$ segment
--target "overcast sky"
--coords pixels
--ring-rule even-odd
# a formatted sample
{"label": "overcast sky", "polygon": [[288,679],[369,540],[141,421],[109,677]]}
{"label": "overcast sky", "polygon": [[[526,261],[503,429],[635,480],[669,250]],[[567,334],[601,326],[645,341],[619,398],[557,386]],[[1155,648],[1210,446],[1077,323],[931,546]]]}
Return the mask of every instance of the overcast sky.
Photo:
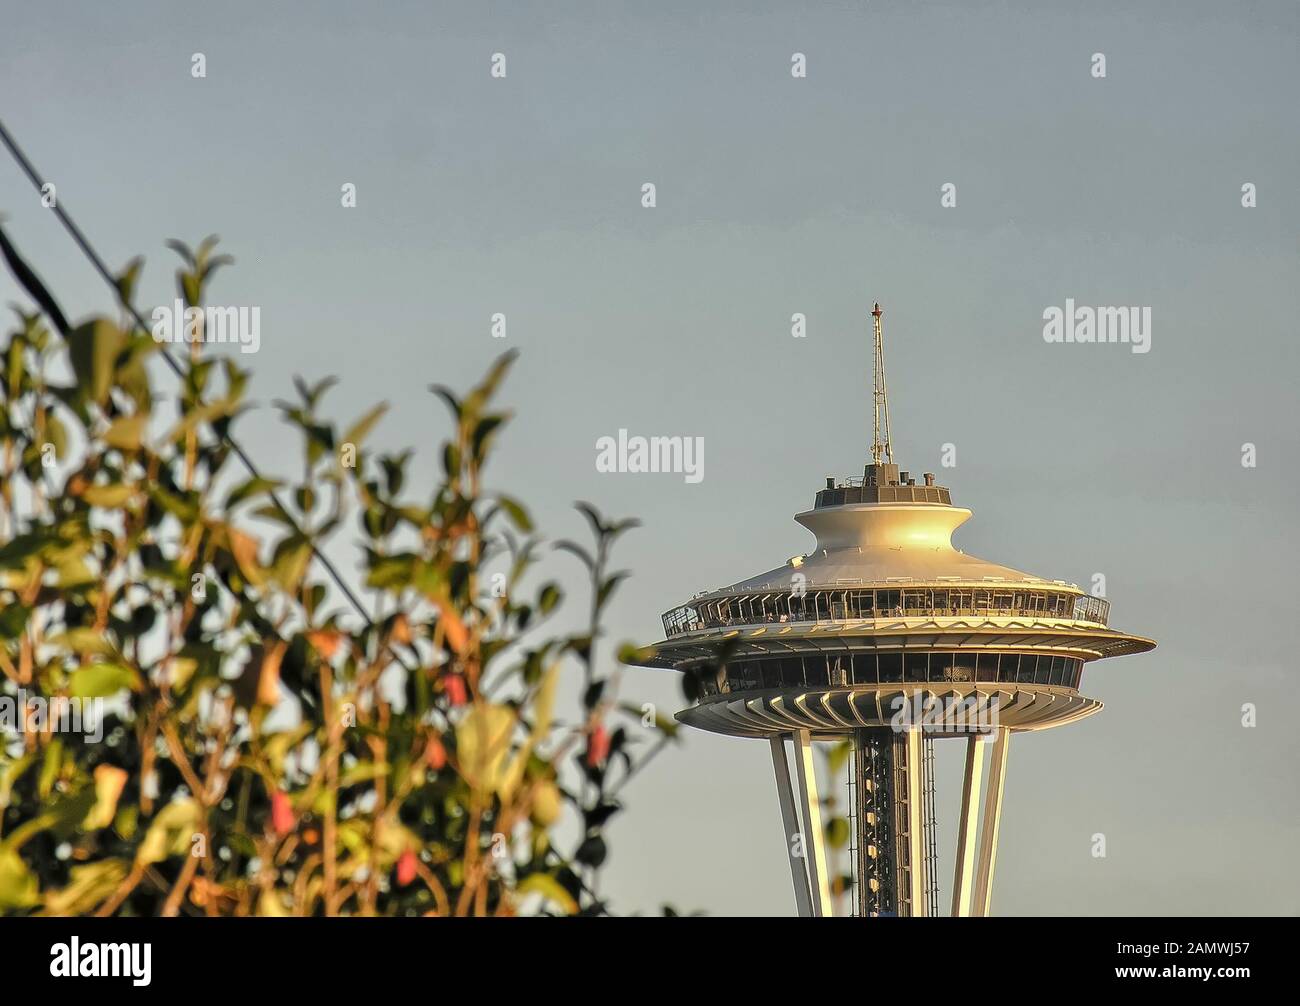
{"label": "overcast sky", "polygon": [[[611,635],[650,642],[662,633],[658,614],[694,593],[760,572],[813,544],[790,515],[808,507],[826,475],[860,474],[870,444],[868,310],[883,302],[895,450],[905,469],[934,472],[975,515],[956,544],[994,562],[1087,585],[1104,573],[1115,626],[1158,639],[1155,652],[1089,666],[1082,690],[1107,704],[1094,718],[1013,740],[994,903],[996,913],[1298,913],[1300,803],[1295,719],[1297,360],[1300,9],[1294,3],[1089,5],[922,3],[463,3],[0,3],[0,113],[110,263],[148,255],[140,302],[171,301],[173,263],[162,242],[219,232],[238,265],[218,275],[213,300],[262,308],[253,395],[263,405],[238,427],[266,468],[288,469],[297,454],[269,401],[288,393],[292,375],[343,377],[330,400],[343,421],[380,399],[393,403],[374,444],[423,447],[421,485],[432,482],[445,413],[426,385],[467,386],[506,345],[523,351],[506,393],[517,412],[492,477],[527,500],[550,535],[580,535],[575,499],[645,522],[619,549],[634,577],[616,597]],[[614,827],[607,889],[618,909],[793,913],[767,745],[693,733],[628,787],[629,812]],[[11,162],[0,159],[0,206],[12,236],[75,316],[109,307],[106,292]],[[1151,308],[1151,350],[1044,342],[1044,309],[1076,303]],[[597,472],[595,440],[618,433],[704,437],[704,477]],[[939,834],[950,863],[960,745],[940,744]],[[680,706],[675,674],[637,669],[625,680],[628,699]],[[807,315],[807,338],[790,336],[793,314]],[[490,337],[494,313],[506,315],[507,338]],[[1242,727],[1242,704],[1255,703],[1259,725]],[[357,186],[356,208],[339,205],[344,183]],[[791,76],[794,52],[806,55],[807,77]],[[1257,467],[1242,467],[1244,443],[1257,445]],[[642,207],[642,184],[655,184],[657,206]],[[22,299],[4,273],[0,302]],[[506,77],[489,75],[496,52],[506,55]],[[206,78],[191,76],[193,53],[205,55]],[[955,185],[956,207],[941,206],[943,184]],[[1106,835],[1107,857],[1092,856],[1094,834]],[[946,442],[958,464],[939,467]]]}

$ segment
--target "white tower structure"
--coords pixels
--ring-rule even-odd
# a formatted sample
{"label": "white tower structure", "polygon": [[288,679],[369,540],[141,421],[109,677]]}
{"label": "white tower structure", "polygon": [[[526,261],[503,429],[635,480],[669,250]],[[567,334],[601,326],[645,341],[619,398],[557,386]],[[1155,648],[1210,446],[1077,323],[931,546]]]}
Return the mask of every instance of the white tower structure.
{"label": "white tower structure", "polygon": [[685,672],[695,684],[696,704],[676,715],[692,726],[728,735],[766,739],[770,745],[796,903],[800,915],[833,914],[812,744],[818,740],[852,739],[855,915],[940,915],[935,845],[932,741],[965,739],[965,763],[950,911],[959,916],[989,914],[1011,736],[1068,724],[1098,711],[1102,704],[1079,691],[1084,666],[1094,660],[1151,650],[1154,641],[1109,627],[1109,602],[1062,580],[1046,579],[968,555],[952,546],[952,534],[971,517],[928,472],[919,483],[893,461],[883,357],[882,312],[874,305],[874,357],[872,458],[861,478],[827,479],[810,509],[794,517],[817,538],[813,550],[764,573],[697,596],[663,615],[665,636],[641,663]]}

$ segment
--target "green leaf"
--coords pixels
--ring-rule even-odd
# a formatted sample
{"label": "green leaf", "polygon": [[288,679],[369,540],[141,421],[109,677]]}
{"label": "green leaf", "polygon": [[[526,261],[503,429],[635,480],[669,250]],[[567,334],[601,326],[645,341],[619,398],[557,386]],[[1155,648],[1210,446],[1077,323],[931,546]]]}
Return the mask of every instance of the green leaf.
{"label": "green leaf", "polygon": [[37,880],[16,851],[0,846],[0,908],[20,909],[34,906],[39,901],[39,888]]}
{"label": "green leaf", "polygon": [[[103,632],[89,627],[77,627],[51,637],[47,641],[48,645],[55,647],[62,647],[75,654],[89,653],[102,656],[114,655],[115,651],[113,645]],[[0,613],[1,620],[4,613]]]}
{"label": "green leaf", "polygon": [[48,802],[51,790],[61,771],[63,762],[63,745],[60,739],[55,738],[46,748],[41,770],[38,777],[37,792],[42,803]]}
{"label": "green leaf", "polygon": [[57,574],[56,587],[64,591],[96,582],[96,575],[80,557],[73,556],[62,559],[55,564],[55,570]]}
{"label": "green leaf", "polygon": [[141,863],[148,864],[161,861],[171,856],[184,854],[190,850],[192,838],[197,828],[200,817],[200,806],[192,797],[169,803],[154,817],[137,852],[137,860]]}
{"label": "green leaf", "polygon": [[52,829],[56,837],[62,838],[72,833],[86,816],[95,802],[95,792],[88,787],[71,796],[56,799],[54,803],[37,816],[25,820],[9,833],[0,847],[16,851],[37,834]]}
{"label": "green leaf", "polygon": [[834,744],[826,754],[828,773],[832,776],[837,776],[847,763],[852,747],[851,741],[845,740]]}
{"label": "green leaf", "polygon": [[187,305],[192,306],[198,305],[201,299],[202,291],[200,276],[193,273],[178,273],[178,277],[181,293]]}
{"label": "green leaf", "polygon": [[163,509],[184,523],[190,523],[198,520],[200,511],[197,503],[192,497],[187,497],[172,493],[155,483],[149,485],[149,496]]}
{"label": "green leaf", "polygon": [[825,826],[825,835],[827,843],[834,848],[842,848],[847,844],[850,836],[849,822],[843,817],[837,816],[830,819]]}
{"label": "green leaf", "polygon": [[530,533],[535,529],[532,519],[523,505],[512,497],[502,494],[496,497],[497,504],[509,515],[511,520],[519,530],[525,533]]}
{"label": "green leaf", "polygon": [[354,423],[344,434],[340,443],[350,443],[358,448],[362,442],[382,416],[386,413],[389,407],[386,403],[381,403],[370,410]]}
{"label": "green leaf", "polygon": [[62,889],[46,892],[42,914],[57,916],[74,916],[87,914],[108,898],[127,875],[127,862],[121,859],[109,858],[72,867],[70,871],[70,880]]}
{"label": "green leaf", "polygon": [[84,490],[82,498],[92,506],[107,509],[119,509],[135,494],[135,487],[121,484],[110,484],[108,485],[93,485]]}
{"label": "green leaf", "polygon": [[126,342],[126,335],[110,321],[100,318],[80,325],[69,334],[70,360],[79,388],[92,400],[101,404],[106,403],[113,380],[116,359]]}
{"label": "green leaf", "polygon": [[595,560],[586,549],[576,543],[566,539],[558,541],[552,546],[556,549],[569,552],[577,556],[591,572],[595,572]]}
{"label": "green leaf", "polygon": [[314,410],[324,394],[339,383],[339,378],[328,376],[319,381],[316,385],[310,387],[299,377],[294,377],[294,384],[308,408]]}
{"label": "green leaf", "polygon": [[596,597],[596,610],[601,612],[620,583],[631,576],[629,572],[621,571],[611,575],[601,584]]}
{"label": "green leaf", "polygon": [[219,242],[219,236],[215,234],[209,234],[201,241],[196,250],[194,258],[195,265],[198,270],[203,270],[211,266],[209,258],[211,252]]}
{"label": "green leaf", "polygon": [[25,628],[31,613],[31,608],[15,604],[0,610],[0,639],[15,639],[19,637]]}
{"label": "green leaf", "polygon": [[281,481],[265,478],[258,476],[250,479],[233,489],[226,499],[225,508],[229,510],[251,497],[276,490],[282,485]]}
{"label": "green leaf", "polygon": [[134,290],[144,263],[144,258],[137,256],[130,261],[122,272],[114,279],[121,300],[127,304],[132,303]]}
{"label": "green leaf", "polygon": [[66,428],[56,415],[51,413],[46,416],[45,425],[45,435],[48,442],[54,446],[54,454],[57,459],[62,459],[66,456],[68,441]]}
{"label": "green leaf", "polygon": [[124,451],[130,451],[139,449],[147,423],[148,415],[141,413],[133,415],[120,417],[113,422],[103,436],[106,445]]}
{"label": "green leaf", "polygon": [[553,582],[547,582],[540,590],[537,603],[539,611],[544,615],[548,614],[555,609],[562,599],[562,593],[559,587]]}
{"label": "green leaf", "polygon": [[473,457],[481,461],[486,455],[495,433],[509,417],[503,414],[495,414],[486,416],[474,425],[471,437],[471,453]]}
{"label": "green leaf", "polygon": [[502,354],[496,359],[482,382],[472,390],[463,403],[463,412],[476,415],[493,396],[518,355],[518,351],[513,349]]}
{"label": "green leaf", "polygon": [[462,461],[460,451],[454,443],[450,440],[444,443],[442,460],[445,473],[448,479],[455,479],[459,474]]}
{"label": "green leaf", "polygon": [[168,239],[165,243],[166,247],[172,250],[179,256],[193,269],[197,266],[194,255],[187,245],[178,239]]}
{"label": "green leaf", "polygon": [[[6,366],[6,375],[8,397],[12,400],[20,396],[22,389],[23,378],[26,371],[26,361],[25,356],[26,342],[21,336],[15,335],[9,345]],[[0,414],[0,421],[9,418]]]}
{"label": "green leaf", "polygon": [[451,390],[441,385],[430,385],[428,389],[445,402],[458,423],[462,416],[462,406],[459,400]]}
{"label": "green leaf", "polygon": [[460,771],[470,786],[499,794],[506,800],[515,781],[506,770],[506,759],[518,718],[515,710],[507,706],[489,703],[478,703],[456,725],[456,740]]}
{"label": "green leaf", "polygon": [[379,557],[373,560],[366,581],[367,586],[380,589],[398,590],[411,584],[415,568],[416,556],[410,553],[399,553],[394,555]]}
{"label": "green leaf", "polygon": [[630,643],[625,643],[619,648],[617,656],[620,663],[638,665],[657,656],[658,650],[653,646],[640,646]]}
{"label": "green leaf", "polygon": [[40,553],[51,540],[47,536],[37,533],[18,534],[10,541],[0,547],[0,568],[20,569],[24,567],[28,559]]}
{"label": "green leaf", "polygon": [[274,581],[286,592],[293,593],[307,570],[312,554],[311,543],[301,536],[291,535],[281,541],[276,548],[268,568]]}
{"label": "green leaf", "polygon": [[170,429],[164,438],[165,442],[178,442],[191,431],[230,415],[235,406],[232,401],[222,400],[191,408],[186,411],[180,421]]}
{"label": "green leaf", "polygon": [[0,813],[9,806],[13,789],[19,779],[27,769],[35,763],[36,757],[35,753],[31,752],[13,761],[6,761],[3,755],[0,755]]}
{"label": "green leaf", "polygon": [[522,880],[517,887],[518,893],[522,895],[533,893],[540,894],[547,901],[552,903],[568,914],[575,914],[578,910],[578,905],[572,896],[554,876],[544,873],[533,873]]}
{"label": "green leaf", "polygon": [[101,698],[114,695],[124,689],[138,690],[141,685],[140,675],[134,670],[121,665],[108,663],[99,663],[79,668],[72,673],[69,691],[70,696],[81,698]]}

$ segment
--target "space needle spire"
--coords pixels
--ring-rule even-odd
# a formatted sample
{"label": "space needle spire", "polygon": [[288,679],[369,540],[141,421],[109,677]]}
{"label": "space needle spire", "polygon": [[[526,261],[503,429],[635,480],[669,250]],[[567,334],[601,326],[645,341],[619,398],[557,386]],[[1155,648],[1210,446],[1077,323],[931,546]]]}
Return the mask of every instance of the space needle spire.
{"label": "space needle spire", "polygon": [[883,339],[881,318],[883,313],[878,301],[871,312],[874,323],[874,359],[872,465],[893,462],[883,351]]}

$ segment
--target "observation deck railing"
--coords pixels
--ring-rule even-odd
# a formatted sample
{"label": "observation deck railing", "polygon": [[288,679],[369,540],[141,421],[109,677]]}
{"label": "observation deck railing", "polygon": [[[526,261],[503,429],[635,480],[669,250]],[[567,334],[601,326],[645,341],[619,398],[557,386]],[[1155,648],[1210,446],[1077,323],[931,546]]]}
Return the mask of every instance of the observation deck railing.
{"label": "observation deck railing", "polygon": [[[790,624],[840,624],[865,620],[884,620],[904,618],[1000,618],[1061,619],[1107,625],[1110,605],[1108,600],[1088,595],[1074,595],[1057,592],[1020,595],[1041,603],[1001,605],[997,604],[943,604],[876,606],[857,605],[853,599],[860,591],[818,590],[804,593],[735,595],[680,605],[661,616],[667,638],[702,629]],[[932,595],[935,591],[907,591]]]}

